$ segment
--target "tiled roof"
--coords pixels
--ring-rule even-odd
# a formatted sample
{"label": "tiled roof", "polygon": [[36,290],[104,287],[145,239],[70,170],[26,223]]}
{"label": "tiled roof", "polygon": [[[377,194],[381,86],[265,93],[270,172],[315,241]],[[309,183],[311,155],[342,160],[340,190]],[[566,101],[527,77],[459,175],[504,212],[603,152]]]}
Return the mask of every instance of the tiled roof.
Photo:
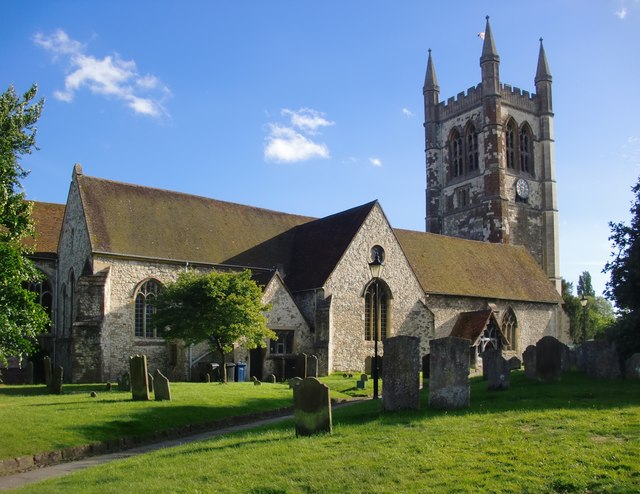
{"label": "tiled roof", "polygon": [[35,254],[51,256],[56,256],[57,252],[60,233],[64,215],[65,208],[65,204],[48,203],[44,202],[30,201],[32,204],[32,218],[35,229],[35,238],[28,237],[22,241],[27,247],[32,248]]}
{"label": "tiled roof", "polygon": [[491,298],[516,301],[530,301],[552,303],[560,303],[562,299],[543,271],[524,247],[467,240],[442,235],[404,230],[394,230],[399,241],[424,291],[429,294],[436,294]]}
{"label": "tiled roof", "polygon": [[470,340],[474,345],[486,327],[492,315],[492,309],[477,311],[465,312],[460,313],[449,336],[453,336]]}
{"label": "tiled roof", "polygon": [[232,263],[270,267],[275,253],[282,244],[278,238],[296,226],[308,222],[311,218],[283,213],[180,193],[78,175],[77,178],[93,251],[161,259],[218,264]]}

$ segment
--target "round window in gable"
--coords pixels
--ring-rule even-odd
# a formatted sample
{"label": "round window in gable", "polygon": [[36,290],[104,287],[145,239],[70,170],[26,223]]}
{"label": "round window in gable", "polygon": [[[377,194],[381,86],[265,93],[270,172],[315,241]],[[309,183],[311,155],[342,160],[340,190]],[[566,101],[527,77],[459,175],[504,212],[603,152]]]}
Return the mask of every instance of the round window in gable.
{"label": "round window in gable", "polygon": [[385,252],[383,248],[379,245],[376,245],[371,248],[371,261],[379,260],[380,263],[384,263],[385,259]]}

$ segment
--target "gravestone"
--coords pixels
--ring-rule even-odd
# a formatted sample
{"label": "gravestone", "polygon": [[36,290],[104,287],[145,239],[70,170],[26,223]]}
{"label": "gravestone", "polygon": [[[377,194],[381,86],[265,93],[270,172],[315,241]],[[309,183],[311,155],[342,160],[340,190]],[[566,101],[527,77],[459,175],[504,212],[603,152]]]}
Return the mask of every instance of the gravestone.
{"label": "gravestone", "polygon": [[118,389],[122,391],[131,391],[131,383],[130,374],[127,372],[125,372],[118,381]]}
{"label": "gravestone", "polygon": [[258,380],[256,376],[252,376],[252,378],[251,379],[254,385],[258,386],[262,384],[261,381]]}
{"label": "gravestone", "polygon": [[45,382],[46,386],[50,386],[52,375],[52,365],[51,360],[49,356],[44,356],[43,359],[44,374]]}
{"label": "gravestone", "polygon": [[296,362],[296,373],[295,377],[303,379],[307,378],[307,356],[304,352],[297,355]]}
{"label": "gravestone", "polygon": [[226,372],[226,381],[229,382],[235,382],[235,363],[227,363],[225,364]]}
{"label": "gravestone", "polygon": [[430,369],[430,354],[427,354],[422,357],[422,366],[423,380],[428,379],[429,379]]}
{"label": "gravestone", "polygon": [[530,379],[537,379],[536,364],[536,347],[533,345],[529,345],[523,353],[523,360],[524,364],[525,376]]}
{"label": "gravestone", "polygon": [[373,365],[372,367],[373,360],[373,357],[369,356],[368,356],[366,357],[365,358],[365,373],[370,374],[372,374]]}
{"label": "gravestone", "polygon": [[289,385],[289,389],[294,389],[302,383],[303,379],[299,377],[295,377],[290,379],[289,379],[288,383]]}
{"label": "gravestone", "polygon": [[359,389],[366,389],[366,385],[367,381],[365,380],[360,380],[356,381],[356,388]]}
{"label": "gravestone", "polygon": [[521,369],[522,365],[522,361],[516,356],[513,356],[508,360],[509,364],[509,369],[512,370],[517,370]]}
{"label": "gravestone", "polygon": [[106,392],[107,391],[111,391],[112,389],[112,384],[111,382],[107,382],[105,385]]}
{"label": "gravestone", "polygon": [[205,376],[205,381],[206,383],[210,383],[211,381],[211,375],[210,373],[206,373]]}
{"label": "gravestone", "polygon": [[331,433],[332,429],[332,414],[329,387],[325,385],[315,378],[310,377],[303,380],[301,384],[294,388],[293,396],[294,400],[294,406],[295,428],[297,436],[307,436],[319,433]]}
{"label": "gravestone", "polygon": [[157,369],[156,370],[154,376],[155,401],[165,400],[171,401],[171,394],[170,383],[168,379]]}
{"label": "gravestone", "polygon": [[361,374],[360,379],[360,381],[368,381],[369,379],[367,374]]}
{"label": "gravestone", "polygon": [[146,355],[136,355],[131,357],[130,358],[130,379],[131,383],[132,399],[136,401],[147,401],[150,399],[149,394],[149,390],[147,366],[147,362]]}
{"label": "gravestone", "polygon": [[420,349],[420,338],[415,336],[400,335],[386,338],[384,349],[387,363],[384,381],[384,391],[382,397],[383,411],[393,411],[405,409],[419,409],[420,403],[420,370],[421,366]]}
{"label": "gravestone", "polygon": [[555,381],[560,379],[562,370],[561,359],[562,361],[562,343],[554,337],[550,336],[545,336],[538,341],[536,345],[536,371],[538,379],[547,382]]}
{"label": "gravestone", "polygon": [[450,336],[433,340],[430,343],[429,407],[439,409],[454,409],[468,407],[470,402],[469,372],[470,340]]}
{"label": "gravestone", "polygon": [[640,379],[640,353],[635,353],[625,361],[625,377],[628,379]]}
{"label": "gravestone", "polygon": [[308,357],[307,364],[307,377],[318,377],[318,359],[317,355],[311,355]]}
{"label": "gravestone", "polygon": [[483,373],[485,374],[489,390],[505,390],[509,388],[510,380],[510,363],[502,356],[501,351],[494,349],[487,349],[482,353],[483,363]]}
{"label": "gravestone", "polygon": [[64,370],[62,366],[57,366],[53,368],[53,372],[51,378],[49,388],[49,392],[52,394],[62,394],[63,378]]}
{"label": "gravestone", "polygon": [[266,378],[265,382],[272,383],[276,384],[276,376],[273,374],[269,374]]}
{"label": "gravestone", "polygon": [[601,379],[613,379],[622,377],[619,355],[615,344],[606,340],[591,340],[586,342],[582,345],[586,351],[585,353],[586,359],[586,373],[587,377]]}
{"label": "gravestone", "polygon": [[26,364],[26,368],[25,383],[30,385],[33,384],[34,370],[34,365],[32,361],[28,361]]}
{"label": "gravestone", "polygon": [[154,391],[154,378],[152,374],[150,373],[148,373],[148,389],[149,393],[153,393]]}

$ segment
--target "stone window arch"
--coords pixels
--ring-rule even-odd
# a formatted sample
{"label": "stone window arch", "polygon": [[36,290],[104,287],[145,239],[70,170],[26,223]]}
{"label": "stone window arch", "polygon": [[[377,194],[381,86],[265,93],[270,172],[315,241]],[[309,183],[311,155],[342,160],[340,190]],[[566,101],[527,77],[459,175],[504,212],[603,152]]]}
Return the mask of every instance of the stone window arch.
{"label": "stone window arch", "polygon": [[516,170],[517,149],[518,145],[517,141],[518,131],[517,125],[515,121],[511,118],[507,123],[505,129],[505,137],[506,159],[506,165],[508,169]]}
{"label": "stone window arch", "polygon": [[136,337],[153,338],[162,336],[162,331],[155,326],[154,322],[154,318],[156,311],[156,303],[157,296],[162,288],[162,284],[158,280],[150,278],[142,282],[137,288],[134,293],[134,333]]}
{"label": "stone window arch", "polygon": [[526,121],[520,129],[519,140],[519,147],[520,169],[523,172],[533,174],[534,167],[533,156],[533,133],[529,125]]}
{"label": "stone window arch", "polygon": [[510,306],[503,316],[501,324],[503,333],[509,342],[506,350],[517,351],[518,347],[518,339],[519,333],[518,328],[517,319],[513,310]]}
{"label": "stone window arch", "polygon": [[450,171],[450,178],[456,178],[463,175],[464,169],[464,155],[463,140],[458,129],[453,129],[450,135],[449,140]]}
{"label": "stone window arch", "polygon": [[[391,293],[387,284],[383,280],[378,280],[379,304],[379,328],[380,332],[378,341],[384,340],[390,335],[389,332],[391,317]],[[371,282],[367,287],[364,293],[365,303],[365,341],[374,341],[374,335],[376,326],[375,321],[375,297],[376,283]]]}
{"label": "stone window arch", "polygon": [[48,332],[51,332],[51,324],[53,313],[53,292],[51,282],[44,274],[42,280],[37,282],[31,282],[24,285],[26,289],[36,294],[36,301],[44,308],[46,313],[49,318]]}
{"label": "stone window arch", "polygon": [[467,171],[472,172],[478,170],[479,166],[478,134],[477,133],[474,125],[470,121],[465,130],[465,154]]}

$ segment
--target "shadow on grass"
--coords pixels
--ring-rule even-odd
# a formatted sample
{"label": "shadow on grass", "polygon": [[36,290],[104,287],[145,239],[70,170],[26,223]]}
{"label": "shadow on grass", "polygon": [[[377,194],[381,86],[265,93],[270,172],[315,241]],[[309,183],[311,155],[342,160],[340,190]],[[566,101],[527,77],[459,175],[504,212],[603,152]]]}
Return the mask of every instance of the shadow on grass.
{"label": "shadow on grass", "polygon": [[[36,385],[0,385],[0,396],[30,396],[47,395],[49,394],[47,386],[43,384]],[[124,393],[126,391],[119,391],[115,387],[108,391],[106,389],[105,384],[97,383],[93,384],[74,384],[66,387],[63,385],[63,394],[68,395],[88,393],[94,391],[97,393],[113,393],[120,392]]]}

